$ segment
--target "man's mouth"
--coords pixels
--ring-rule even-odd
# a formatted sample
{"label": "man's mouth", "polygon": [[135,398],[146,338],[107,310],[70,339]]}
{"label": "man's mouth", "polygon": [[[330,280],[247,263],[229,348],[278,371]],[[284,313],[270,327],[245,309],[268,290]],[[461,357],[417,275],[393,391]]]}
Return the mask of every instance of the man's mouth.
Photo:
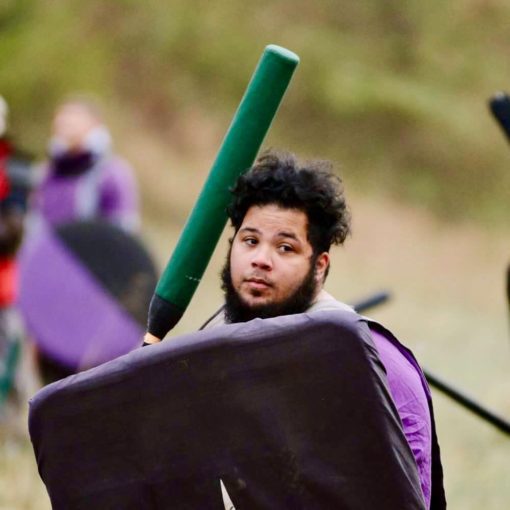
{"label": "man's mouth", "polygon": [[272,287],[272,283],[270,281],[263,278],[251,277],[253,278],[248,278],[244,280],[251,288],[258,289],[265,289],[271,287]]}

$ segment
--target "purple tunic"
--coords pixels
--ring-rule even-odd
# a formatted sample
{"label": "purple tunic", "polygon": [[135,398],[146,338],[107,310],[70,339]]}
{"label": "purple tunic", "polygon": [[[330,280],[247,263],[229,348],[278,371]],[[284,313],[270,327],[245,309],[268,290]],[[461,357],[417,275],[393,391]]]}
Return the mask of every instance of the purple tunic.
{"label": "purple tunic", "polygon": [[136,231],[139,226],[139,208],[137,187],[133,171],[126,161],[111,155],[102,158],[91,168],[85,172],[75,175],[62,176],[54,173],[51,165],[45,166],[45,176],[34,197],[34,208],[51,226],[77,220],[104,219],[128,231]]}
{"label": "purple tunic", "polygon": [[423,494],[428,509],[430,505],[431,487],[431,425],[429,409],[426,395],[423,389],[420,376],[414,367],[400,352],[394,344],[389,341],[380,333],[371,330],[373,340],[387,373],[387,379],[390,391],[403,425],[403,429],[416,461]]}

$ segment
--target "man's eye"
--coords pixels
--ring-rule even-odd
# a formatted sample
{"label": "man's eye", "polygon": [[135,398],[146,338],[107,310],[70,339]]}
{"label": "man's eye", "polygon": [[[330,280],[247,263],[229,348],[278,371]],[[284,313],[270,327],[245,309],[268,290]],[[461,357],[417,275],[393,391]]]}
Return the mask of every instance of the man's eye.
{"label": "man's eye", "polygon": [[294,248],[290,245],[286,244],[282,244],[284,245],[280,245],[279,248],[280,251],[285,253],[289,252],[293,252],[294,250]]}
{"label": "man's eye", "polygon": [[244,241],[247,245],[253,246],[257,244],[257,240],[254,238],[245,238]]}

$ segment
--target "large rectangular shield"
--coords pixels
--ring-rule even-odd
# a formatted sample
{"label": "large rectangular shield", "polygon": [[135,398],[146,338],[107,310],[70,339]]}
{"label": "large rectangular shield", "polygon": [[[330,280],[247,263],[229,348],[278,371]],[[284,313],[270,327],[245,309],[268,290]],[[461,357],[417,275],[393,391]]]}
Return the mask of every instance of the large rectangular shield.
{"label": "large rectangular shield", "polygon": [[414,459],[386,384],[385,375],[365,322],[352,312],[322,311],[219,327],[170,339],[160,344],[137,350],[103,365],[45,387],[31,401],[29,427],[40,474],[45,483],[54,509],[78,510],[135,509],[223,509],[219,479],[223,481],[237,509],[379,509],[425,509]]}

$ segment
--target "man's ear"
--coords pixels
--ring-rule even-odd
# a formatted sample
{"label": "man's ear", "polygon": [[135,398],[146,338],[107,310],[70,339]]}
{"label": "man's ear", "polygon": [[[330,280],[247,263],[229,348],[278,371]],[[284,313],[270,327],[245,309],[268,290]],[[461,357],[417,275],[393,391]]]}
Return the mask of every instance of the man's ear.
{"label": "man's ear", "polygon": [[328,252],[322,252],[317,258],[315,262],[316,275],[317,283],[321,285],[324,281],[326,274],[328,268],[330,263],[330,257]]}

